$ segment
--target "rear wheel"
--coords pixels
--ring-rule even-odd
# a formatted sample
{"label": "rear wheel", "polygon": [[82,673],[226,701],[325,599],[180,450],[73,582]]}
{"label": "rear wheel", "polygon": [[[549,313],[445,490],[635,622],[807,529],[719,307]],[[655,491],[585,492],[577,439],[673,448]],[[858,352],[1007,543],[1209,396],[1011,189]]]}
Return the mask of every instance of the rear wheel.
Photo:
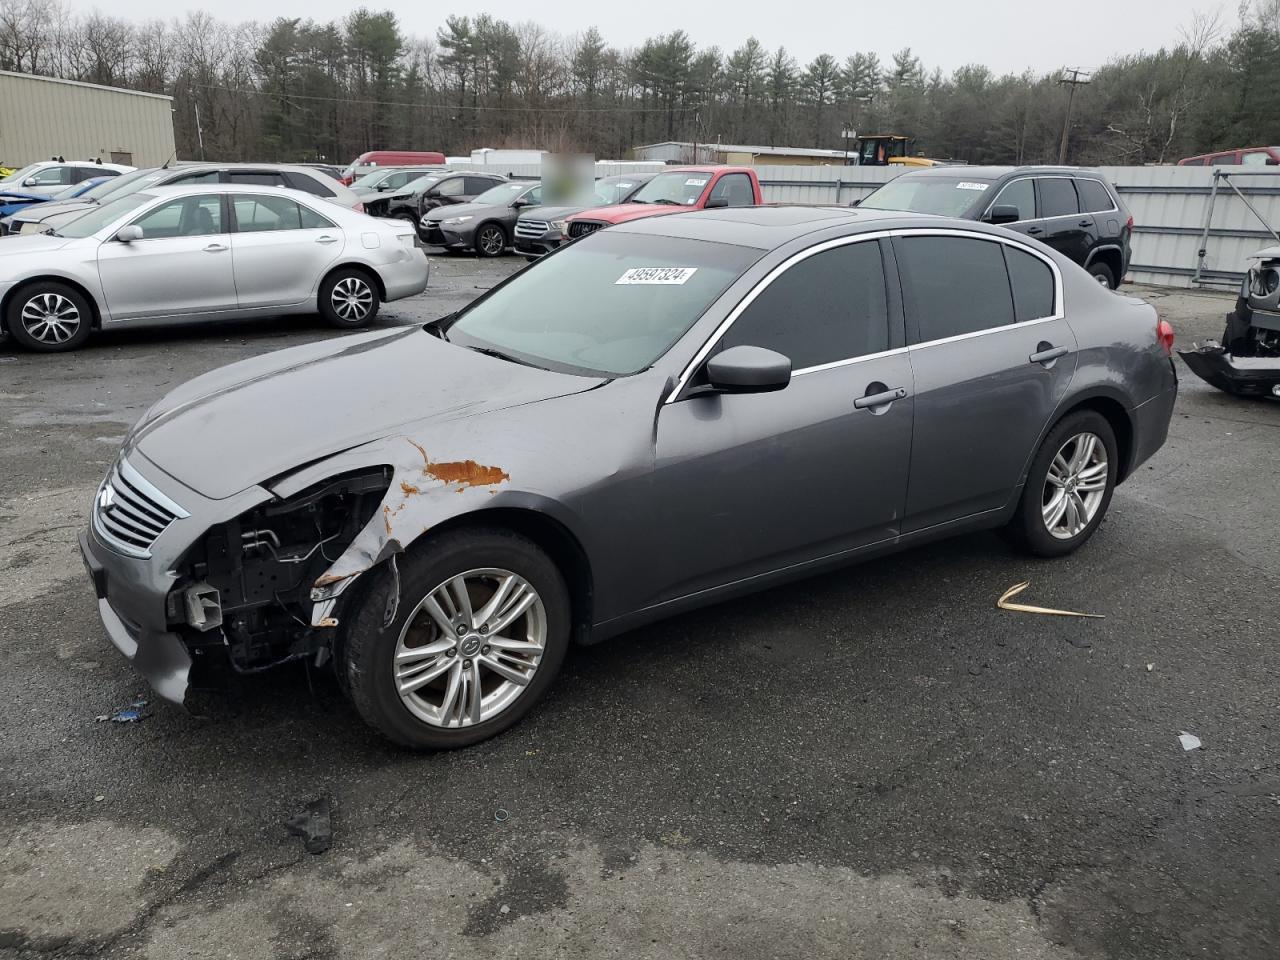
{"label": "rear wheel", "polygon": [[92,321],[91,308],[83,295],[68,285],[55,282],[41,282],[25,287],[11,298],[6,317],[7,328],[16,341],[28,349],[43,352],[56,352],[77,349],[85,343],[91,333]]}
{"label": "rear wheel", "polygon": [[1087,269],[1091,276],[1101,285],[1111,290],[1117,289],[1117,279],[1111,267],[1106,263],[1099,261],[1095,261],[1089,265]]}
{"label": "rear wheel", "polygon": [[1118,473],[1119,461],[1114,432],[1105,417],[1093,410],[1082,410],[1065,417],[1050,431],[1033,461],[1019,505],[1010,526],[1016,540],[1033,554],[1046,557],[1060,556],[1073,552],[1086,542],[1102,521],[1109,506]]}
{"label": "rear wheel", "polygon": [[353,703],[364,720],[394,742],[417,749],[448,749],[466,746],[494,736],[517,722],[550,687],[567,651],[570,631],[570,603],[564,580],[551,560],[530,540],[505,530],[458,531],[433,540],[429,549],[400,557],[398,596],[395,576],[386,576],[356,602],[341,664]]}
{"label": "rear wheel", "polygon": [[500,225],[495,223],[484,224],[477,230],[475,238],[475,250],[479,256],[487,258],[497,257],[502,254],[507,245],[506,233]]}
{"label": "rear wheel", "polygon": [[332,273],[321,285],[318,298],[318,309],[323,318],[332,325],[340,328],[351,329],[365,326],[373,320],[379,310],[379,298],[377,290],[368,274],[352,268],[343,268]]}

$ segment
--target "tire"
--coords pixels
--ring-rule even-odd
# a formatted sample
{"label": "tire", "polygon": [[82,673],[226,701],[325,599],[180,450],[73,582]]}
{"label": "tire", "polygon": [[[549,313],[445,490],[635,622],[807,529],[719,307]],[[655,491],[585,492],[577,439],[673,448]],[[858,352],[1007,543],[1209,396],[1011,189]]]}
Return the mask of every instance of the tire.
{"label": "tire", "polygon": [[[1010,533],[1020,546],[1039,557],[1058,557],[1074,552],[1090,538],[1104,518],[1114,491],[1119,465],[1118,450],[1113,429],[1105,417],[1093,410],[1082,410],[1067,415],[1049,432],[1033,460],[1021,498],[1010,526]],[[1055,499],[1059,490],[1069,500],[1068,490],[1075,492],[1075,501],[1064,505],[1064,512],[1051,531],[1046,511],[1052,506],[1057,509]],[[1092,436],[1096,442],[1093,452],[1078,469],[1074,455],[1080,451],[1081,438]],[[1067,467],[1065,472],[1054,464],[1060,452]],[[1052,465],[1056,477],[1066,477],[1065,484],[1049,478]],[[1105,470],[1099,470],[1098,455],[1105,455]],[[1077,514],[1076,520],[1088,517],[1083,524],[1071,522],[1072,510]]]}
{"label": "tire", "polygon": [[478,256],[484,258],[493,258],[501,255],[508,245],[507,233],[500,224],[491,222],[480,225],[475,234],[474,247]]}
{"label": "tire", "polygon": [[92,331],[93,313],[85,297],[69,285],[51,281],[32,284],[19,290],[11,299],[6,312],[7,329],[17,342],[29,350],[40,352],[59,352],[77,349],[87,341]]}
{"label": "tire", "polygon": [[[399,556],[399,603],[395,605],[395,578],[389,570],[355,604],[346,618],[351,625],[342,651],[345,685],[361,718],[391,741],[420,751],[456,749],[493,737],[516,723],[539,701],[556,678],[569,644],[572,610],[564,579],[552,561],[532,541],[509,531],[488,528],[447,533],[432,541],[428,548]],[[466,632],[456,630],[460,607],[452,588],[457,579],[469,583],[467,595],[478,618],[508,576],[513,579],[489,624],[501,620],[506,606],[531,594],[536,599],[511,622],[487,634],[478,632],[479,623],[469,623]],[[447,634],[425,607],[434,598],[452,628]],[[506,644],[530,644],[529,652],[490,648],[489,641],[499,639]],[[480,678],[479,720],[475,700],[467,695],[476,676]],[[400,683],[421,685],[402,694]],[[511,675],[525,678],[519,684],[506,679]],[[412,651],[427,651],[415,658]]]}
{"label": "tire", "polygon": [[1094,277],[1097,282],[1111,290],[1117,289],[1118,283],[1113,271],[1108,264],[1100,261],[1095,261],[1086,268],[1089,274]]}
{"label": "tire", "polygon": [[340,268],[329,275],[321,284],[317,304],[319,313],[330,325],[344,329],[354,329],[366,326],[376,317],[380,305],[378,292],[374,282],[365,271],[352,268]]}

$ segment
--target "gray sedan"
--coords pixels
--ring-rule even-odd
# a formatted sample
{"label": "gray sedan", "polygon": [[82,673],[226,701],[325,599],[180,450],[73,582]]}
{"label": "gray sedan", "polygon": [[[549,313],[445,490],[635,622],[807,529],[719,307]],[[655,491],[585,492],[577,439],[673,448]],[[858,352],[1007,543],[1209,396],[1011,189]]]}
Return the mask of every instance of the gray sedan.
{"label": "gray sedan", "polygon": [[1176,394],[1171,332],[1147,304],[1102,290],[1082,269],[1046,247],[1000,228],[915,215],[808,208],[720,209],[622,224],[568,245],[497,286],[461,312],[427,326],[304,345],[209,373],[171,392],[136,424],[100,490],[81,546],[108,636],[167,699],[182,702],[188,688],[228,668],[248,673],[289,660],[331,664],[363,719],[397,743],[420,748],[460,747],[514,724],[547,691],[571,643],[595,642],[660,618],[851,562],[967,531],[1004,527],[1032,554],[1061,557],[1081,547],[1100,525],[1115,487],[1164,444]]}
{"label": "gray sedan", "polygon": [[442,246],[449,250],[472,250],[482,257],[497,257],[511,245],[516,223],[521,211],[541,203],[541,183],[516,181],[499,184],[484,192],[469,203],[434,209],[425,214],[420,221],[422,239],[425,243]]}
{"label": "gray sedan", "polygon": [[377,220],[300,191],[248,186],[153,187],[95,207],[52,233],[5,238],[0,263],[0,323],[20,344],[35,351],[65,351],[83,345],[95,328],[316,312],[338,327],[351,328],[367,325],[377,314],[379,303],[413,295],[425,289],[429,267],[408,224]]}

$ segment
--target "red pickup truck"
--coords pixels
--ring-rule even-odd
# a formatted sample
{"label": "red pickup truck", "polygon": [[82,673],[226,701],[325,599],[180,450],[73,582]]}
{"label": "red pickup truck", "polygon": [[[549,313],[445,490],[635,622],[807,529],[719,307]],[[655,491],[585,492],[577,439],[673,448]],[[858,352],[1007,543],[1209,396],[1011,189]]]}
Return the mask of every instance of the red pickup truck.
{"label": "red pickup truck", "polygon": [[592,208],[567,219],[565,229],[568,239],[577,239],[604,227],[650,216],[702,209],[759,205],[764,201],[759,180],[753,168],[726,166],[690,166],[672,168],[657,175],[625,202],[614,206]]}

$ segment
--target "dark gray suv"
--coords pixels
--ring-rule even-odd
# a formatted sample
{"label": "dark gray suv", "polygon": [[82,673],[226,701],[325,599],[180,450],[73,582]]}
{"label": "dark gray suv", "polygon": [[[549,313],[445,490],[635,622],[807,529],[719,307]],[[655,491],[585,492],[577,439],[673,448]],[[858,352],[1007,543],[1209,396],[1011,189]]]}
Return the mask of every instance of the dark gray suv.
{"label": "dark gray suv", "polygon": [[935,214],[1002,225],[1042,241],[1085,268],[1100,283],[1114,290],[1128,271],[1133,220],[1115,189],[1099,172],[1080,168],[1032,166],[1014,167],[964,167],[948,166],[913,171],[890,181],[856,205],[865,208]]}

